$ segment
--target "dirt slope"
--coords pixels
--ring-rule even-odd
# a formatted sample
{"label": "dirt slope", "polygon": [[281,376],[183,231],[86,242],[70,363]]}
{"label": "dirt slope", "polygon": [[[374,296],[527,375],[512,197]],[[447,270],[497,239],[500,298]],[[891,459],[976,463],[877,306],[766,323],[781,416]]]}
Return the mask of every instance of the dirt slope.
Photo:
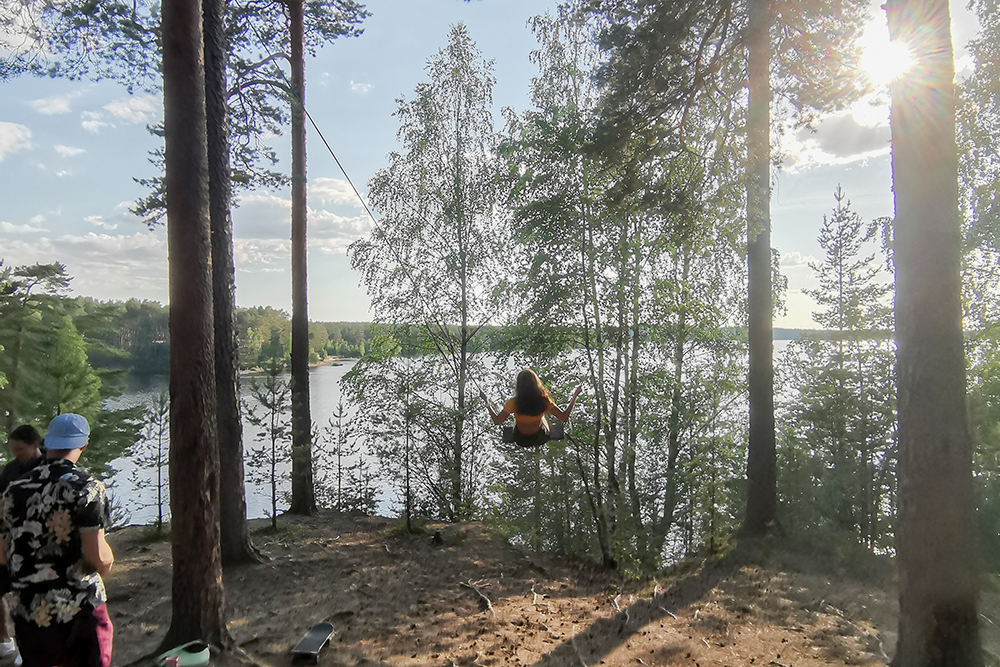
{"label": "dirt slope", "polygon": [[[767,567],[734,558],[689,565],[653,582],[635,585],[588,565],[525,553],[490,535],[481,524],[441,525],[439,544],[428,534],[409,536],[393,531],[390,519],[327,516],[281,519],[289,529],[274,536],[254,530],[254,542],[270,560],[225,572],[229,627],[236,643],[254,663],[271,666],[291,665],[290,649],[310,625],[328,620],[336,627],[332,643],[320,656],[319,665],[352,667],[359,665],[470,667],[549,665],[686,665],[697,667],[855,665],[884,662],[893,645],[895,595],[891,588],[860,582],[840,572],[807,567]],[[170,622],[170,544],[165,541],[148,541],[148,529],[130,528],[110,536],[118,560],[108,581],[109,609],[116,627],[113,665],[148,664]]]}

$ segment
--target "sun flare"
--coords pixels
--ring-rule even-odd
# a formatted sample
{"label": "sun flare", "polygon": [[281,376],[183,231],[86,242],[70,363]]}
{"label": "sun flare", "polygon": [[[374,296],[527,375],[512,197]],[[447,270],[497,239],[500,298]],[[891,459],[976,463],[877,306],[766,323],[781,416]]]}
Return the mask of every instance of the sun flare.
{"label": "sun flare", "polygon": [[878,87],[885,86],[902,76],[914,65],[914,57],[909,48],[900,42],[890,42],[886,34],[882,33],[878,35],[871,35],[865,41],[861,61],[862,68],[872,84]]}

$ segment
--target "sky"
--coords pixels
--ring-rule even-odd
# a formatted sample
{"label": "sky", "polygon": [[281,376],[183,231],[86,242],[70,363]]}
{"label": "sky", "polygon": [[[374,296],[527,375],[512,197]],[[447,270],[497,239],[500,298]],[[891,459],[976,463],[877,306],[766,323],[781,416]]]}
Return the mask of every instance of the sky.
{"label": "sky", "polygon": [[[134,179],[155,176],[148,153],[159,145],[146,128],[162,118],[162,98],[142,92],[131,94],[115,83],[24,78],[3,82],[0,97],[0,258],[9,266],[59,261],[67,265],[73,294],[105,300],[146,299],[167,303],[168,284],[165,229],[150,230],[128,210],[146,191]],[[510,107],[519,113],[528,107],[528,87],[535,70],[527,58],[536,43],[526,23],[531,16],[555,9],[553,0],[368,0],[363,36],[330,43],[306,64],[306,106],[350,177],[364,196],[369,178],[387,164],[386,155],[397,148],[397,98],[412,99],[414,86],[426,79],[425,62],[446,44],[450,25],[463,22],[484,57],[495,61],[494,122],[501,125],[500,108]],[[784,134],[782,167],[773,174],[772,245],[780,251],[782,272],[789,278],[788,313],[775,321],[775,327],[816,328],[811,316],[816,306],[802,290],[817,286],[808,265],[823,258],[816,238],[824,217],[834,208],[833,192],[839,185],[864,220],[893,214],[887,106],[863,101],[846,111],[823,118],[814,134],[806,130]],[[345,251],[349,243],[370,231],[372,225],[317,133],[309,126],[307,150],[309,189],[309,318],[315,321],[371,321],[366,295]],[[290,311],[289,193],[260,191],[241,195],[233,214],[238,306],[269,306]],[[975,35],[976,22],[961,0],[950,0],[958,76],[971,66],[963,46]],[[877,0],[872,4],[873,21],[866,35],[874,65],[887,62],[885,19]],[[281,170],[288,170],[290,149],[287,135],[275,139]]]}

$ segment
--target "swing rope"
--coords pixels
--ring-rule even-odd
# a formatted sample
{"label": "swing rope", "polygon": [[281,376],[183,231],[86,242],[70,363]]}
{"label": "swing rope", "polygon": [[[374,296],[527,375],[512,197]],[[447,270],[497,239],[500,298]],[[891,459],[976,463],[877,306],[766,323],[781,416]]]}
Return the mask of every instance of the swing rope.
{"label": "swing rope", "polygon": [[[388,241],[389,236],[386,230],[378,221],[341,162],[319,126],[294,88],[283,70],[275,64],[275,69],[287,88],[288,93],[303,111],[303,113],[315,130],[370,219],[374,228],[381,231]],[[427,327],[433,326],[440,332],[447,332],[447,326],[440,318],[435,310],[427,300],[426,296],[420,288],[420,284],[414,276],[409,263],[405,261],[396,245],[390,242],[386,244],[397,263],[411,283],[416,294],[431,322],[423,324]],[[426,228],[431,229],[439,238],[444,246],[450,245],[427,219],[427,218],[408,206],[410,213],[424,222]],[[458,369],[450,354],[446,354],[437,338],[432,339],[439,352],[457,374]],[[475,335],[499,310],[498,303],[485,321],[474,328],[470,337]],[[260,44],[265,43],[255,25],[251,21],[250,26],[257,36]],[[265,46],[261,46],[269,61],[274,64],[274,56]],[[444,338],[450,341],[450,335]],[[456,351],[451,349],[452,354]]]}
{"label": "swing rope", "polygon": [[[298,104],[321,140],[371,221],[373,228],[381,230],[389,248],[397,263],[412,284],[414,291],[432,322],[423,324],[426,328],[434,327],[440,332],[447,332],[447,326],[438,316],[436,311],[427,300],[408,263],[404,259],[396,245],[389,241],[389,235],[376,218],[319,126],[281,68],[274,63],[274,55],[263,45],[262,49],[272,63],[294,101]],[[439,237],[443,245],[449,245],[434,225],[430,225],[426,217],[404,204],[411,214],[423,221],[426,228],[431,229],[434,234]],[[440,354],[457,374],[458,369],[456,360],[446,353],[438,339],[432,336],[434,344]],[[476,334],[499,310],[499,302],[488,317],[471,331],[470,338]],[[253,22],[249,23],[257,36],[260,44],[266,44]],[[474,378],[469,378],[481,396],[486,394]],[[451,337],[446,335],[445,339],[451,342]],[[454,353],[453,347],[449,345],[450,351]]]}

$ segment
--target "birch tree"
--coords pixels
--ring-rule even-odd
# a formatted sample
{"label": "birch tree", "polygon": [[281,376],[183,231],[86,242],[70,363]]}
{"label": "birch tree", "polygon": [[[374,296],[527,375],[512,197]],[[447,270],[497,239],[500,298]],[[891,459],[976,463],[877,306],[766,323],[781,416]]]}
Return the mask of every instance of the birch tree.
{"label": "birch tree", "polygon": [[483,442],[468,426],[472,381],[477,374],[473,343],[482,326],[490,322],[497,310],[493,292],[506,267],[506,235],[497,170],[497,142],[492,115],[493,61],[484,61],[463,24],[452,27],[447,46],[428,60],[428,80],[418,84],[410,101],[400,98],[396,115],[400,123],[398,136],[403,152],[388,155],[389,165],[377,173],[369,183],[369,200],[382,217],[369,238],[355,242],[350,249],[352,267],[361,272],[377,321],[417,327],[437,368],[431,371],[436,390],[432,397],[439,433],[424,445],[437,447],[442,484],[448,486],[439,510],[451,520],[470,516],[480,491],[474,471]]}

